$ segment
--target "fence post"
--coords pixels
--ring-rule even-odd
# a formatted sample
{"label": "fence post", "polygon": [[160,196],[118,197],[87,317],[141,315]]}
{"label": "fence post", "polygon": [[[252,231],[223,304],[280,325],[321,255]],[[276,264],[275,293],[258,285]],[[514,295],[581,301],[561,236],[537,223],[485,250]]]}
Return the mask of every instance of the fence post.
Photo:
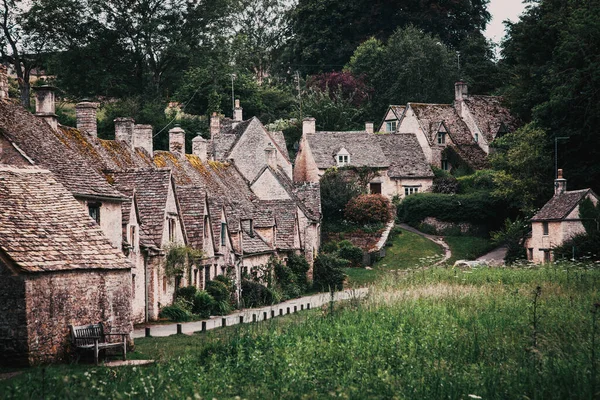
{"label": "fence post", "polygon": [[255,322],[257,321],[257,317],[256,314],[253,314],[252,317],[252,321]]}
{"label": "fence post", "polygon": [[263,320],[267,320],[267,313],[266,310],[263,314]]}
{"label": "fence post", "polygon": [[243,324],[244,317],[242,316],[244,315],[240,315],[239,318],[239,323],[242,324]]}
{"label": "fence post", "polygon": [[310,310],[310,303],[307,303],[307,310]]}
{"label": "fence post", "polygon": [[151,329],[150,327],[146,327],[145,330],[145,337],[151,337]]}
{"label": "fence post", "polygon": [[182,334],[182,324],[177,324],[177,334]]}
{"label": "fence post", "polygon": [[226,318],[222,318],[222,327],[226,327]]}
{"label": "fence post", "polygon": [[206,321],[202,321],[202,332],[206,332]]}

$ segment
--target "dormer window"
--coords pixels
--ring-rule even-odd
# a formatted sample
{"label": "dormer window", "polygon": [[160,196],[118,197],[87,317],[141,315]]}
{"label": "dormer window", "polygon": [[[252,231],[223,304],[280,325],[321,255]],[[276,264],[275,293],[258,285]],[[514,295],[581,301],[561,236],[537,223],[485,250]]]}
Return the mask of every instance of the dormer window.
{"label": "dormer window", "polygon": [[337,165],[338,167],[342,167],[350,164],[350,156],[348,152],[343,148],[337,153],[336,157]]}
{"label": "dormer window", "polygon": [[221,222],[221,246],[225,246],[226,244],[226,224],[225,222]]}
{"label": "dormer window", "polygon": [[478,143],[479,139],[479,134],[477,133],[475,133],[474,138],[475,143]]}
{"label": "dormer window", "polygon": [[446,142],[446,133],[444,132],[438,132],[437,137],[437,143],[441,145],[445,144]]}
{"label": "dormer window", "polygon": [[176,233],[176,222],[174,218],[169,218],[167,219],[168,225],[168,235],[170,243],[175,241]]}
{"label": "dormer window", "polygon": [[101,204],[99,203],[88,203],[88,209],[90,217],[98,224],[100,224],[100,210]]}
{"label": "dormer window", "polygon": [[397,127],[397,122],[399,122],[395,120],[393,121],[386,121],[386,132],[395,132]]}

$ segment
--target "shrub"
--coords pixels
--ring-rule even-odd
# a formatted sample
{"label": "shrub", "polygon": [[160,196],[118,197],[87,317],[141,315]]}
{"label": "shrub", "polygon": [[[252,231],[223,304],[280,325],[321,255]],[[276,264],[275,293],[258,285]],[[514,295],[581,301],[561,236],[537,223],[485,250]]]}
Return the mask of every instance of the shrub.
{"label": "shrub", "polygon": [[191,320],[192,316],[191,312],[179,303],[176,302],[172,305],[163,307],[160,311],[159,316],[162,318],[167,318],[175,322],[183,322]]}
{"label": "shrub", "polygon": [[256,307],[274,304],[276,299],[274,292],[266,287],[256,282],[248,280],[242,280],[241,287],[242,285],[242,301],[245,307]]}
{"label": "shrub", "polygon": [[188,301],[193,302],[195,296],[197,292],[197,288],[194,286],[186,286],[188,287],[183,287],[176,290],[175,297],[177,299],[184,299]]}
{"label": "shrub", "polygon": [[343,219],[344,210],[347,204],[351,199],[360,194],[362,190],[348,175],[345,171],[340,171],[337,169],[328,169],[320,180],[321,204],[323,217],[324,221],[338,221]]}
{"label": "shrub", "polygon": [[228,288],[225,283],[218,280],[212,280],[207,282],[205,290],[218,302],[223,301],[228,301],[230,293]]}
{"label": "shrub", "polygon": [[338,253],[339,257],[348,261],[352,267],[357,267],[362,266],[363,256],[363,252],[361,248],[355,246],[348,240],[340,242],[340,247]]}
{"label": "shrub", "polygon": [[274,268],[275,276],[277,284],[281,290],[284,299],[295,298],[300,295],[300,289],[296,281],[296,277],[290,267],[284,264],[280,261],[276,261],[274,264]]}
{"label": "shrub", "polygon": [[390,214],[389,210],[390,204],[389,200],[380,194],[372,194],[368,195],[362,195],[355,197],[348,202],[345,209],[345,217],[349,220],[360,224],[381,223],[387,222],[390,218]]}
{"label": "shrub", "polygon": [[433,180],[432,191],[434,193],[455,194],[458,190],[459,185],[456,178],[452,176],[445,177],[437,177]]}
{"label": "shrub", "polygon": [[462,176],[457,179],[459,186],[459,193],[465,194],[472,193],[480,191],[485,191],[490,192],[496,188],[496,183],[495,185],[494,178],[497,173],[493,170],[480,170],[470,175]]}
{"label": "shrub", "polygon": [[215,299],[207,292],[202,290],[196,292],[193,301],[193,305],[192,312],[198,315],[203,318],[208,318],[215,307]]}
{"label": "shrub", "polygon": [[[566,241],[560,246],[554,248],[553,251],[555,260],[564,259],[570,259],[574,257],[576,259],[590,259],[596,261],[600,261],[600,234],[597,233],[593,234],[582,233],[584,234],[577,235]],[[573,248],[575,248],[575,251],[573,255]]]}
{"label": "shrub", "polygon": [[301,255],[292,254],[288,257],[287,264],[294,274],[296,278],[296,282],[302,293],[308,289],[308,279],[307,274],[310,268],[309,264],[305,257]]}
{"label": "shrub", "polygon": [[338,243],[334,241],[329,241],[331,242],[324,243],[321,247],[321,252],[326,253],[333,253],[337,252],[339,248]]}
{"label": "shrub", "polygon": [[348,266],[349,262],[334,255],[320,253],[315,261],[313,279],[313,283],[315,288],[322,291],[327,290],[342,290],[345,275],[342,269],[343,268]]}

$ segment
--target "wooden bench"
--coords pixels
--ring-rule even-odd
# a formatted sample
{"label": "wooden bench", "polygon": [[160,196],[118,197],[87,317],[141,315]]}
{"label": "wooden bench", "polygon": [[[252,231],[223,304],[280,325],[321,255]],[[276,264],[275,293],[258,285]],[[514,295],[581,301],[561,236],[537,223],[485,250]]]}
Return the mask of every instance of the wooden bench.
{"label": "wooden bench", "polygon": [[[104,332],[104,327],[102,323],[96,324],[78,326],[70,326],[72,344],[76,350],[85,351],[93,351],[95,364],[98,365],[99,351],[102,350],[112,348],[122,348],[123,360],[126,360],[127,333],[108,333]],[[121,336],[121,340],[118,342],[111,342],[106,339],[110,336]]]}

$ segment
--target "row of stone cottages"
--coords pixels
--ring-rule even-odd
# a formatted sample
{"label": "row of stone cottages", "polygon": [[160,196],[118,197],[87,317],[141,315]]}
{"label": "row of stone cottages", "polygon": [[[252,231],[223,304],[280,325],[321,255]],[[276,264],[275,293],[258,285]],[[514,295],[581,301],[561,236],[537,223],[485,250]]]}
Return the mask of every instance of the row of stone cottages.
{"label": "row of stone cottages", "polygon": [[[294,184],[291,179],[292,167],[281,132],[268,132],[256,118],[244,121],[238,104],[233,120],[212,116],[209,141],[199,136],[193,138],[193,154],[185,154],[185,132],[177,126],[169,131],[169,151],[153,151],[151,126],[136,124],[130,117],[115,120],[115,141],[96,138],[96,103],[77,104],[77,129],[59,125],[56,120],[53,89],[49,87],[36,88],[36,116],[9,99],[5,90],[0,96],[0,296],[0,357],[10,364],[54,361],[64,356],[69,324],[104,322],[109,329],[130,333],[133,323],[156,319],[161,306],[171,304],[176,286],[194,285],[200,288],[217,275],[227,273],[239,284],[242,274],[274,257],[284,258],[291,253],[302,253],[311,262],[318,252],[320,240],[320,196],[318,184]],[[165,269],[165,255],[171,245],[186,245],[203,251],[204,258],[180,277],[170,276]]]}

